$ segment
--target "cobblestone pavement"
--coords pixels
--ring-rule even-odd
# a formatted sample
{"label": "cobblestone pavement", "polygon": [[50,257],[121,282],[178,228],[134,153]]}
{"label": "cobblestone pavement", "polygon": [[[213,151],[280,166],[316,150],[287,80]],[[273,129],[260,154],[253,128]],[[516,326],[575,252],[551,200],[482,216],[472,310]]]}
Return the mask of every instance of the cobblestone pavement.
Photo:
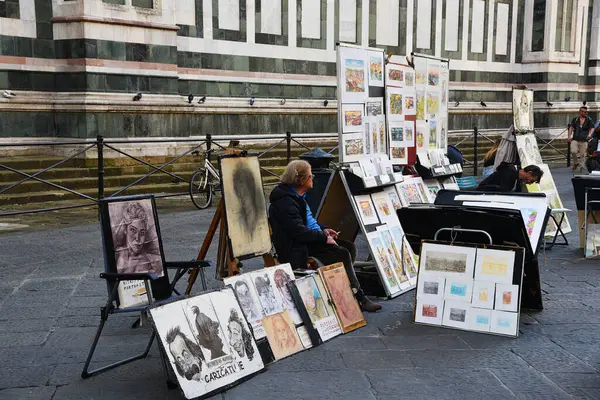
{"label": "cobblestone pavement", "polygon": [[[367,315],[368,326],[352,333],[269,366],[267,371],[214,398],[235,399],[315,399],[328,398],[388,400],[409,397],[413,399],[600,399],[600,345],[597,339],[600,335],[600,276],[596,262],[583,260],[578,245],[577,233],[568,234],[570,246],[558,246],[540,255],[545,311],[522,315],[519,339],[511,339],[411,324],[413,292],[385,302],[383,312]],[[148,358],[86,380],[80,378],[81,369],[98,323],[100,307],[105,300],[105,287],[98,277],[102,264],[100,233],[97,224],[1,235],[0,243],[0,399],[56,400],[107,399],[182,399],[178,391],[167,391],[156,346]],[[211,210],[162,214],[160,220],[167,260],[187,260],[196,255],[212,215]],[[111,316],[97,352],[100,363],[114,361],[126,354],[141,349],[149,332],[147,327],[131,330],[132,317]],[[575,209],[569,170],[564,168],[552,170],[566,208]],[[569,215],[572,226],[578,226],[574,212]],[[220,283],[210,278],[210,287],[217,288]]]}

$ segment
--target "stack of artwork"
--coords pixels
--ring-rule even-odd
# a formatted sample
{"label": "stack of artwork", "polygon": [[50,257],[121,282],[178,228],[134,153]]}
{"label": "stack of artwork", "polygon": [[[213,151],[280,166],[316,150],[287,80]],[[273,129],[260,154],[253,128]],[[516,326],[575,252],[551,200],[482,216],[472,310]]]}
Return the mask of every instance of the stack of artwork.
{"label": "stack of artwork", "polygon": [[426,155],[430,149],[442,149],[445,153],[448,143],[448,107],[449,85],[449,65],[448,61],[420,57],[415,55],[414,58],[416,99],[416,153]]}
{"label": "stack of artwork", "polygon": [[340,108],[340,162],[348,162],[357,161],[363,158],[387,153],[386,129],[383,97],[369,97],[369,87],[384,87],[383,66],[383,51],[376,51],[340,46],[338,52],[338,83],[341,95]]}
{"label": "stack of artwork", "polygon": [[478,332],[490,333],[516,337],[518,333],[520,301],[523,269],[517,268],[516,250],[505,247],[501,249],[466,247],[424,242],[421,251],[417,290],[415,300],[415,322],[425,324],[449,327]]}
{"label": "stack of artwork", "polygon": [[231,287],[235,292],[238,298],[245,316],[252,327],[253,333],[256,340],[267,338],[275,359],[280,359],[312,346],[311,342],[287,285],[295,279],[290,264],[282,264],[277,266],[230,277],[224,279],[224,284]]}
{"label": "stack of artwork", "polygon": [[[354,196],[354,200],[358,209],[361,223],[365,226],[369,226],[367,237],[371,252],[374,258],[386,292],[390,296],[394,296],[415,288],[417,275],[418,260],[406,238],[402,227],[397,216],[396,210],[404,206],[401,197],[393,185],[375,193]],[[415,184],[414,190],[416,194],[420,191]]]}
{"label": "stack of artwork", "polygon": [[248,324],[233,291],[229,287],[219,291],[205,294],[159,306],[150,310],[150,315],[171,367],[186,398],[191,399],[221,391],[263,370],[264,365]]}
{"label": "stack of artwork", "polygon": [[532,249],[536,252],[550,211],[549,209],[548,196],[538,197],[513,195],[509,194],[501,195],[462,195],[460,194],[454,197],[456,201],[462,201],[462,204],[466,206],[510,209],[519,210],[523,219],[528,234]]}

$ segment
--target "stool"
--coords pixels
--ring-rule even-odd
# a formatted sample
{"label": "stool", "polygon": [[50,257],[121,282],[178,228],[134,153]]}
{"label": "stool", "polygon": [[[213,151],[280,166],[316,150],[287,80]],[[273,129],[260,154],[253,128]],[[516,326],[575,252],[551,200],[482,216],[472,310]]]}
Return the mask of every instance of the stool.
{"label": "stool", "polygon": [[[557,231],[555,232],[553,240],[550,244],[546,244],[546,237],[544,237],[545,249],[550,250],[555,245],[568,245],[568,241],[563,231],[562,230],[561,225],[564,220],[566,213],[572,211],[569,209],[561,208],[559,209],[552,209],[551,212],[550,217],[554,222],[557,227]],[[556,243],[557,238],[559,235],[559,233],[562,238],[563,242]],[[562,214],[558,222],[556,218],[556,214]]]}

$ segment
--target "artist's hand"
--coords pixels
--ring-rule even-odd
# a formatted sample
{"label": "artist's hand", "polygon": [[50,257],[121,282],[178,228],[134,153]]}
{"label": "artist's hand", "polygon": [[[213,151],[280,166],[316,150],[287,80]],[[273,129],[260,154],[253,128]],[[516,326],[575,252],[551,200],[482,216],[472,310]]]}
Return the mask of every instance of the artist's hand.
{"label": "artist's hand", "polygon": [[325,243],[332,245],[337,245],[336,241],[334,240],[332,236],[327,236],[327,242]]}
{"label": "artist's hand", "polygon": [[329,228],[325,228],[324,231],[326,234],[327,235],[333,238],[333,239],[337,239],[338,237],[338,233],[334,230]]}

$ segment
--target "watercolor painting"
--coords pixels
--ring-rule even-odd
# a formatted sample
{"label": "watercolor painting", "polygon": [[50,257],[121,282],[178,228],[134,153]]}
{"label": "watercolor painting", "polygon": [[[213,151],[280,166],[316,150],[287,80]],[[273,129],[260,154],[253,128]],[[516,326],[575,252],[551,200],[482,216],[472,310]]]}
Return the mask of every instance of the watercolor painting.
{"label": "watercolor painting", "polygon": [[394,93],[390,93],[389,95],[390,103],[390,114],[398,115],[402,115],[403,114],[402,103],[403,98],[401,94]]}
{"label": "watercolor painting", "polygon": [[345,70],[345,92],[365,92],[364,60],[346,59],[344,64]]}

